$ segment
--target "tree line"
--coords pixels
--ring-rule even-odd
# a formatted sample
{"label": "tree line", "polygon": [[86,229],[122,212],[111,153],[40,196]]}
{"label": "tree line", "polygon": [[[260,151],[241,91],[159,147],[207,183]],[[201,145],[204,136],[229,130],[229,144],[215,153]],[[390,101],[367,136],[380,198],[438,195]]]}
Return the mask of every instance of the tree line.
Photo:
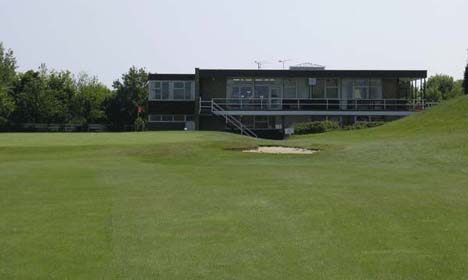
{"label": "tree line", "polygon": [[[105,124],[117,131],[128,129],[128,127],[134,127],[139,130],[144,128],[147,117],[146,111],[148,96],[147,92],[148,72],[143,68],[132,67],[118,79],[114,81],[112,88],[108,88],[95,77],[82,73],[75,75],[69,71],[62,71],[50,70],[43,64],[36,70],[30,70],[23,73],[17,72],[17,62],[12,49],[6,49],[0,41],[0,128],[13,130],[17,124],[35,123],[79,124],[85,127],[94,123]],[[427,83],[426,102],[439,102],[464,94],[468,94],[468,65],[467,63],[463,80],[456,80],[452,77],[447,75],[436,75],[429,78]]]}
{"label": "tree line", "polygon": [[116,131],[137,125],[138,130],[143,128],[147,117],[145,110],[138,112],[138,108],[146,108],[147,100],[147,84],[148,74],[144,68],[132,67],[118,79],[114,81],[111,89],[99,81],[97,77],[82,73],[75,75],[69,71],[58,71],[48,69],[44,63],[36,70],[29,70],[23,73],[17,72],[17,62],[12,49],[5,49],[2,43],[0,43],[0,128],[13,130],[17,124],[32,123],[74,124],[84,126],[95,123],[107,125]]}

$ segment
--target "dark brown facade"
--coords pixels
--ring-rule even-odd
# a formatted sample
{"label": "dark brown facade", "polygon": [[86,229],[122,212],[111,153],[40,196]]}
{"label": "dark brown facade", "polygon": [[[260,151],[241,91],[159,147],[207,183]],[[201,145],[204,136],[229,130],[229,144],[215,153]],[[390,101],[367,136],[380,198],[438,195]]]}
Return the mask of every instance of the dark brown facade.
{"label": "dark brown facade", "polygon": [[423,70],[252,70],[229,70],[195,69],[195,74],[153,74],[149,75],[150,89],[148,106],[149,118],[149,128],[156,130],[192,129],[248,132],[247,135],[271,138],[278,138],[297,121],[334,120],[344,123],[360,120],[386,120],[399,118],[425,108],[424,100],[427,71]]}

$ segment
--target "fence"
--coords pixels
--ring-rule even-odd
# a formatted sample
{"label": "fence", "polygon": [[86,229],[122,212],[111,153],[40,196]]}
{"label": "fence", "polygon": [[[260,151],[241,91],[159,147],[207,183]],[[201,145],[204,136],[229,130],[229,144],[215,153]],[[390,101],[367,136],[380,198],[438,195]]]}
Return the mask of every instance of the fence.
{"label": "fence", "polygon": [[110,130],[108,126],[103,124],[90,124],[86,125],[74,124],[58,124],[50,123],[52,124],[42,123],[25,123],[21,124],[17,124],[9,127],[5,131],[29,132],[104,132]]}

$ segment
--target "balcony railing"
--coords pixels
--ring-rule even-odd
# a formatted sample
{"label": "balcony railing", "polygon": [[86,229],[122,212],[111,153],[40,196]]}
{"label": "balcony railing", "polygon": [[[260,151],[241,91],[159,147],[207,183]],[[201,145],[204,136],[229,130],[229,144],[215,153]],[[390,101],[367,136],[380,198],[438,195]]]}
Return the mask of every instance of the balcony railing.
{"label": "balcony railing", "polygon": [[433,103],[426,103],[422,100],[404,99],[350,99],[346,100],[340,99],[260,99],[254,98],[250,99],[245,98],[241,99],[212,99],[212,101],[227,111],[421,111],[436,104]]}

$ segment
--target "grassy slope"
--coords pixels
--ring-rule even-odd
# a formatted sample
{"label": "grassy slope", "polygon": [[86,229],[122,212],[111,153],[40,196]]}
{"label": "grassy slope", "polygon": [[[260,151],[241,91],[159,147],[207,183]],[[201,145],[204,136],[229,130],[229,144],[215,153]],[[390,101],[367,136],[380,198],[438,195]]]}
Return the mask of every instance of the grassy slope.
{"label": "grassy slope", "polygon": [[246,154],[222,149],[274,142],[253,140],[229,134],[201,132],[191,133],[92,134],[0,134],[0,278],[80,278],[84,279],[103,278],[220,279],[459,279],[468,277],[468,219],[468,100],[465,96],[424,113],[374,129],[298,137],[275,144],[322,148],[324,152],[311,156]]}

